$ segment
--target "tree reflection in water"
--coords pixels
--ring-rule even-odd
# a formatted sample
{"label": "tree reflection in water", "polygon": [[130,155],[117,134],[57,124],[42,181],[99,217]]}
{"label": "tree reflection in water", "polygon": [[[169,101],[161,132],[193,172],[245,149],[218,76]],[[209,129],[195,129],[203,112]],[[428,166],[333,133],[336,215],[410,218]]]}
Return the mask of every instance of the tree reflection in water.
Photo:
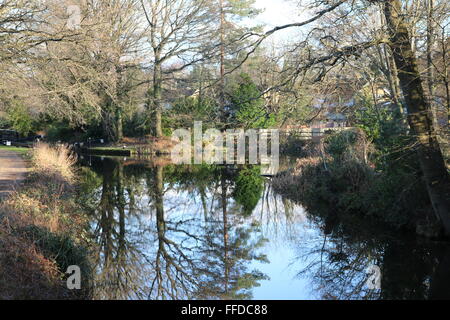
{"label": "tree reflection in water", "polygon": [[[95,261],[97,268],[95,296],[100,299],[230,299],[238,298],[247,299],[252,297],[252,288],[258,285],[258,281],[266,278],[261,272],[246,269],[249,261],[266,261],[266,257],[257,252],[264,242],[257,225],[240,224],[244,205],[233,200],[234,178],[238,173],[212,166],[181,167],[169,166],[165,167],[123,162],[106,159],[102,162],[94,158],[93,169],[97,176],[87,168],[83,168],[85,178],[81,201],[87,205],[92,213],[92,233],[98,248]],[[261,189],[262,185],[254,188]],[[94,198],[98,201],[87,200]]]}
{"label": "tree reflection in water", "polygon": [[[314,290],[319,299],[385,299],[389,300],[408,299],[450,299],[450,247],[448,243],[428,241],[387,228],[372,221],[361,221],[347,217],[343,219],[336,218],[330,219],[329,214],[339,215],[329,211],[326,215],[311,215],[310,219],[315,221],[324,231],[321,241],[310,249],[300,248],[303,256],[312,256],[316,258],[299,272],[299,276],[310,278],[314,284]],[[379,289],[370,289],[366,284],[370,276],[368,269],[372,265],[379,266],[381,273],[381,285]]]}
{"label": "tree reflection in water", "polygon": [[[92,167],[82,167],[83,184],[79,201],[91,214],[91,226],[95,249],[96,281],[95,297],[101,299],[251,299],[256,287],[263,283],[270,288],[272,282],[263,281],[268,276],[257,270],[260,262],[269,262],[264,253],[269,252],[268,246],[275,245],[292,250],[292,256],[281,257],[282,263],[297,271],[307,284],[296,297],[328,299],[417,299],[450,298],[450,251],[448,243],[438,243],[409,237],[374,224],[366,219],[361,221],[334,213],[332,208],[325,208],[325,213],[312,211],[308,214],[300,207],[289,200],[275,194],[269,183],[257,175],[257,168],[244,166],[236,169],[206,165],[190,166],[159,165],[143,162],[92,159]],[[382,275],[380,290],[371,290],[366,286],[369,265],[379,265]],[[296,279],[284,279],[290,283]],[[277,298],[277,291],[271,294]]]}

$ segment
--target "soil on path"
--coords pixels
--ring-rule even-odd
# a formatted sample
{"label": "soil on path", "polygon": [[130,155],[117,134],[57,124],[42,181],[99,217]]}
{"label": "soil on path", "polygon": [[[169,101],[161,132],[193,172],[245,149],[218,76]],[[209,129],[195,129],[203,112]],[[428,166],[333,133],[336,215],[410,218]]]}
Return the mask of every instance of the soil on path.
{"label": "soil on path", "polygon": [[0,199],[8,195],[17,188],[17,187],[25,178],[28,171],[28,167],[26,163],[22,157],[17,153],[13,151],[4,150],[0,150]]}

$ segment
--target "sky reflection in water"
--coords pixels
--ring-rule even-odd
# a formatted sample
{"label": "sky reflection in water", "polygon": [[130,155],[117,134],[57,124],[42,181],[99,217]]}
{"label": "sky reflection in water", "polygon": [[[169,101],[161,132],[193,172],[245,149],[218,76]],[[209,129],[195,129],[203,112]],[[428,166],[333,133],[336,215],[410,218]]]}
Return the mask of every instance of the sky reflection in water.
{"label": "sky reflection in water", "polygon": [[[445,297],[449,292],[442,284],[449,283],[448,246],[424,243],[414,239],[379,238],[365,232],[348,231],[346,226],[317,215],[307,214],[302,207],[276,194],[271,187],[270,180],[259,176],[257,167],[242,167],[235,169],[212,166],[191,166],[155,165],[148,162],[128,160],[120,161],[107,158],[103,160],[91,157],[82,161],[83,186],[79,200],[91,217],[91,231],[96,247],[96,298],[103,299],[347,299],[389,299]],[[380,266],[383,273],[382,290],[370,290],[366,285],[368,275],[366,271],[371,264]],[[407,263],[412,263],[413,267],[404,272]]]}

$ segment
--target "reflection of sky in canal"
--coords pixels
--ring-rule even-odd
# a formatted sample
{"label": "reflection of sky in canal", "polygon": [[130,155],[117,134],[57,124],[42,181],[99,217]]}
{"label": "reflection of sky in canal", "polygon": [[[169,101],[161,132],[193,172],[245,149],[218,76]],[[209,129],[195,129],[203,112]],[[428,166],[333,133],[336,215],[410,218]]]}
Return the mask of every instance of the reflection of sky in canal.
{"label": "reflection of sky in canal", "polygon": [[[269,263],[252,262],[248,265],[249,269],[256,269],[267,275],[270,279],[260,281],[260,286],[253,289],[253,299],[258,300],[297,299],[313,299],[310,281],[304,277],[298,277],[298,272],[317,257],[311,256],[305,260],[297,256],[299,247],[306,249],[315,243],[315,239],[321,233],[310,224],[302,207],[294,204],[287,213],[280,196],[276,196],[272,191],[269,184],[267,184],[264,194],[250,217],[237,219],[240,226],[249,225],[253,222],[261,223],[261,235],[268,240],[260,250],[267,255]],[[202,209],[198,199],[194,193],[183,191],[169,191],[165,196],[165,206],[175,208],[172,212],[172,218],[185,219],[199,214]],[[207,198],[213,200],[211,193]]]}
{"label": "reflection of sky in canal", "polygon": [[[256,269],[268,276],[270,280],[260,280],[260,286],[253,289],[253,298],[257,300],[296,299],[313,299],[310,281],[304,277],[299,277],[298,272],[317,257],[311,256],[305,259],[298,256],[299,248],[311,250],[317,241],[323,242],[321,238],[317,240],[321,233],[308,220],[302,207],[291,203],[288,212],[280,196],[275,195],[267,182],[264,194],[250,217],[234,219],[234,222],[242,226],[257,222],[261,224],[261,232],[252,236],[261,235],[268,240],[260,250],[267,255],[269,263],[254,261],[247,265],[249,269]],[[172,207],[170,218],[181,219],[191,218],[197,215],[201,216],[201,204],[195,193],[183,191],[171,191],[165,193],[165,207]],[[213,201],[213,195],[209,194],[207,199]]]}
{"label": "reflection of sky in canal", "polygon": [[[227,190],[227,207],[229,211],[229,221],[231,232],[237,228],[250,227],[258,223],[259,229],[250,233],[249,241],[255,241],[262,236],[267,240],[257,251],[267,255],[268,263],[256,261],[245,262],[246,266],[249,270],[258,270],[267,276],[268,280],[259,280],[260,286],[252,289],[253,299],[311,299],[308,280],[297,277],[297,273],[307,261],[297,258],[298,246],[306,246],[317,236],[318,231],[311,227],[302,208],[282,200],[281,197],[274,195],[267,180],[264,184],[263,194],[251,215],[245,217],[240,214],[240,209],[231,196],[232,191]],[[219,196],[222,191],[220,186],[212,190],[207,190],[203,195],[203,203],[199,191],[194,187],[188,190],[184,187],[175,183],[169,184],[165,182],[163,199],[165,219],[170,226],[182,225],[183,232],[168,230],[166,235],[172,241],[182,244],[184,248],[194,248],[199,244],[192,238],[203,235],[210,225],[221,225],[222,211]],[[137,184],[141,186],[140,192],[135,194],[136,202],[131,211],[126,205],[126,236],[129,249],[138,254],[133,263],[138,263],[143,274],[152,274],[147,262],[155,257],[158,240],[156,232],[156,213],[154,204],[145,179],[138,179]],[[95,221],[92,225],[93,230],[98,230],[102,228],[101,223]],[[142,297],[148,285],[141,284],[141,294],[134,297]],[[98,199],[101,199],[104,185],[96,191]],[[120,219],[118,210],[114,208],[114,220]],[[149,281],[151,277],[143,275],[140,281]],[[98,266],[99,274],[105,267],[101,262]],[[126,194],[124,203],[130,203],[130,198]],[[100,257],[105,258],[102,250]]]}
{"label": "reflection of sky in canal", "polygon": [[[274,299],[421,299],[449,296],[450,270],[449,246],[443,243],[434,243],[404,236],[368,222],[353,224],[343,223],[336,219],[336,212],[327,207],[325,213],[307,214],[302,207],[274,193],[269,180],[254,176],[251,170],[244,169],[231,171],[218,167],[153,167],[146,164],[123,163],[110,160],[100,161],[94,159],[90,170],[84,170],[85,184],[81,201],[91,212],[91,228],[96,247],[96,299],[226,299],[231,298]],[[367,268],[372,265],[379,266],[382,273],[381,289],[371,290],[366,285],[368,276]]]}
{"label": "reflection of sky in canal", "polygon": [[320,235],[320,231],[310,224],[302,207],[294,204],[287,210],[280,196],[273,195],[270,188],[258,204],[252,216],[253,219],[259,219],[262,223],[262,230],[263,236],[269,239],[264,248],[264,251],[267,256],[270,263],[266,264],[255,262],[251,263],[251,268],[255,268],[268,275],[271,280],[264,280],[260,282],[260,286],[253,289],[253,298],[259,300],[268,300],[313,299],[310,281],[306,278],[297,276],[299,271],[317,257],[309,256],[306,258],[298,256],[299,247],[307,249],[314,243],[316,238]]}

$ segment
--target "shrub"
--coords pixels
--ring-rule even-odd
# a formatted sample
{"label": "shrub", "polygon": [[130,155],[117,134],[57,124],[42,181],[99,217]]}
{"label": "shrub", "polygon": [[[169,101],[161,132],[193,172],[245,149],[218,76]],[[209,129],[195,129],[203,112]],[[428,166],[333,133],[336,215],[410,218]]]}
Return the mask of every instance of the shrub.
{"label": "shrub", "polygon": [[244,73],[241,73],[238,82],[233,86],[230,98],[231,102],[230,107],[230,111],[232,115],[232,122],[237,126],[241,126],[246,129],[251,128],[268,128],[276,124],[276,119],[274,115],[269,113],[265,108],[264,104],[264,100],[261,96],[261,92],[257,87],[248,74]]}
{"label": "shrub", "polygon": [[78,265],[80,268],[83,276],[88,279],[91,272],[91,267],[88,261],[89,261],[86,249],[78,244],[67,234],[56,234],[44,228],[33,225],[29,225],[15,230],[16,234],[27,238],[32,241],[45,257],[53,261],[57,264],[58,268],[61,273],[65,273],[68,267],[72,265]]}
{"label": "shrub", "polygon": [[[397,228],[409,227],[413,229],[424,216],[429,217],[430,205],[424,184],[421,179],[417,160],[410,148],[403,147],[395,157],[386,154],[383,161],[377,165],[371,161],[379,159],[373,156],[375,149],[367,140],[363,130],[353,130],[333,134],[325,138],[309,157],[299,159],[295,169],[277,176],[273,181],[275,189],[289,197],[302,203],[312,215],[328,216],[332,214],[341,216],[346,215],[373,217]],[[396,161],[397,157],[401,157],[401,163]]]}
{"label": "shrub", "polygon": [[7,113],[9,121],[11,124],[12,129],[13,129],[23,136],[27,136],[31,133],[36,130],[37,126],[36,122],[32,118],[27,109],[21,102],[17,101],[13,101],[12,105],[9,108]]}
{"label": "shrub", "polygon": [[145,136],[149,131],[150,133],[150,121],[148,121],[148,117],[146,114],[142,113],[135,113],[129,118],[125,119],[124,124],[123,131],[124,129],[124,135],[128,137],[141,137]]}
{"label": "shrub", "polygon": [[[30,176],[22,188],[0,204],[0,279],[0,298],[9,299],[80,299],[89,298],[90,294],[89,280],[91,273],[88,247],[90,243],[86,237],[87,223],[86,217],[75,202],[74,195],[75,172],[74,168],[75,158],[68,148],[63,146],[51,147],[44,144],[39,144],[34,148],[32,162],[34,167]],[[72,291],[67,288],[65,282],[65,272],[69,265],[78,265],[81,269],[84,282],[82,291]]]}
{"label": "shrub", "polygon": [[313,147],[313,144],[311,140],[305,140],[300,133],[294,133],[287,135],[280,135],[280,153],[284,155],[302,157],[306,157],[310,155],[311,147]]}

